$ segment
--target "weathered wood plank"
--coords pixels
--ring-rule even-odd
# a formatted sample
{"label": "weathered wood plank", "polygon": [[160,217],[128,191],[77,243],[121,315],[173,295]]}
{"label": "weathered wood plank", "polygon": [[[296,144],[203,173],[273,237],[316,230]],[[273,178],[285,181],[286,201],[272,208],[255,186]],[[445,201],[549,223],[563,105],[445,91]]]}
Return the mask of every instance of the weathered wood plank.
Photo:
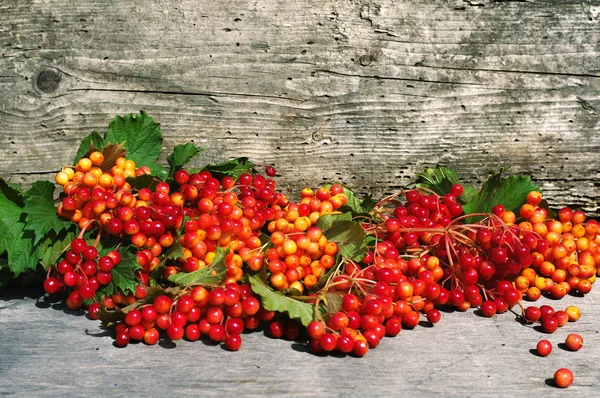
{"label": "weathered wood plank", "polygon": [[404,185],[426,166],[438,163],[454,167],[472,183],[503,166],[512,165],[515,172],[530,174],[539,182],[552,205],[570,204],[598,215],[600,144],[598,129],[600,53],[600,7],[593,1],[562,2],[368,1],[321,2],[310,0],[282,4],[270,1],[244,2],[147,1],[142,6],[107,0],[71,2],[17,1],[0,5],[4,23],[0,28],[0,175],[27,183],[50,175],[71,160],[80,139],[94,129],[103,130],[113,115],[145,109],[162,123],[166,149],[191,139],[209,149],[202,161],[211,162],[246,155],[258,162],[275,163],[289,192],[326,181],[342,181],[360,192],[373,191],[377,197]]}
{"label": "weathered wood plank", "polygon": [[[152,395],[157,396],[280,396],[284,394],[295,396],[442,396],[446,397],[491,396],[513,397],[596,396],[600,383],[597,366],[600,356],[599,343],[600,290],[595,289],[585,298],[568,296],[560,302],[543,300],[557,309],[573,304],[580,307],[583,315],[578,322],[565,325],[552,335],[545,335],[515,321],[513,313],[506,313],[490,319],[476,316],[472,311],[444,313],[441,321],[433,327],[418,327],[413,330],[403,330],[396,338],[384,338],[379,346],[362,358],[346,356],[315,356],[305,352],[302,344],[268,338],[261,332],[244,334],[242,348],[237,352],[229,352],[209,343],[180,341],[150,346],[139,343],[120,349],[113,347],[113,338],[99,327],[99,322],[69,313],[60,302],[51,307],[36,293],[23,297],[23,292],[4,292],[0,301],[0,395],[21,397],[42,396],[79,397]],[[573,385],[566,390],[560,390],[547,384],[559,367],[569,367],[576,377]],[[569,333],[580,333],[584,339],[584,345],[579,352],[569,352],[559,347]],[[538,357],[530,352],[543,337],[554,344],[553,352],[546,358]]]}

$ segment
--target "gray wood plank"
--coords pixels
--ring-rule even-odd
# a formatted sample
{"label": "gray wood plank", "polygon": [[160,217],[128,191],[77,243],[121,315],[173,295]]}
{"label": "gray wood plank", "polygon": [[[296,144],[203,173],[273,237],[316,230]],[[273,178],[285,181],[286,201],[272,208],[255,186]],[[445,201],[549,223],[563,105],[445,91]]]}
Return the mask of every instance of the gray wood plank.
{"label": "gray wood plank", "polygon": [[102,131],[114,115],[145,109],[162,123],[166,150],[191,139],[209,149],[198,163],[214,162],[237,156],[247,156],[259,163],[275,163],[283,177],[280,183],[290,192],[325,182],[343,182],[361,193],[372,192],[378,197],[402,187],[426,166],[441,164],[455,168],[471,183],[480,182],[491,171],[510,164],[514,172],[529,174],[539,183],[553,206],[574,205],[598,216],[600,137],[598,133],[600,12],[596,1],[543,1],[517,2],[350,0],[330,2],[307,0],[291,2],[255,1],[148,1],[138,5],[116,1],[42,2],[18,0],[0,4],[4,22],[0,27],[0,175],[25,183],[48,177],[71,161],[79,141],[94,129]]}
{"label": "gray wood plank", "polygon": [[[343,356],[315,356],[305,352],[301,345],[289,341],[272,339],[259,332],[244,335],[241,351],[233,352],[201,342],[179,341],[173,344],[150,346],[132,343],[124,349],[114,348],[112,338],[99,328],[99,322],[66,312],[60,303],[49,307],[33,292],[14,291],[4,292],[0,299],[0,394],[7,396],[180,396],[185,395],[220,396],[373,396],[550,396],[595,396],[600,386],[597,364],[600,359],[599,343],[600,290],[595,289],[585,298],[568,296],[561,301],[541,300],[560,310],[573,303],[583,311],[580,321],[568,324],[550,336],[516,322],[513,314],[506,313],[490,319],[477,316],[472,311],[444,313],[441,321],[432,328],[418,327],[413,330],[403,330],[396,338],[384,338],[381,344],[362,358]],[[573,385],[564,391],[546,384],[560,367],[569,367],[576,377]],[[579,352],[570,352],[557,347],[569,333],[580,333],[584,339],[584,346]],[[529,352],[541,338],[548,338],[555,345],[549,357],[541,358]]]}

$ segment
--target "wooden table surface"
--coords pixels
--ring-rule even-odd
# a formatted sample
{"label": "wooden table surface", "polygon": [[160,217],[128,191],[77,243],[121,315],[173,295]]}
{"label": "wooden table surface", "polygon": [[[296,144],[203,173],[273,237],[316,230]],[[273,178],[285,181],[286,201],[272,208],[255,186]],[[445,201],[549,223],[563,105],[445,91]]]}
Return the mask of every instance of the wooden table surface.
{"label": "wooden table surface", "polygon": [[[513,313],[506,313],[489,319],[478,316],[473,311],[444,313],[441,321],[434,326],[404,330],[394,338],[384,338],[379,346],[362,358],[347,356],[316,356],[307,352],[303,344],[269,338],[261,331],[243,335],[242,348],[237,352],[229,352],[218,346],[200,341],[161,342],[157,345],[131,344],[124,348],[115,347],[111,336],[99,327],[100,323],[78,313],[67,312],[61,303],[49,303],[36,291],[9,290],[0,295],[0,395],[25,397],[50,396],[70,397],[125,396],[311,396],[451,396],[456,397],[479,396],[529,397],[538,396],[597,396],[600,388],[600,322],[600,290],[596,287],[584,298],[568,296],[560,301],[544,300],[560,310],[573,303],[583,311],[579,322],[568,324],[549,335],[517,322]],[[555,369],[569,367],[576,377],[573,385],[565,390],[554,387],[551,382]],[[560,348],[569,333],[579,333],[584,339],[584,347],[576,353]],[[538,340],[548,338],[554,345],[552,353],[544,358],[532,353]]]}

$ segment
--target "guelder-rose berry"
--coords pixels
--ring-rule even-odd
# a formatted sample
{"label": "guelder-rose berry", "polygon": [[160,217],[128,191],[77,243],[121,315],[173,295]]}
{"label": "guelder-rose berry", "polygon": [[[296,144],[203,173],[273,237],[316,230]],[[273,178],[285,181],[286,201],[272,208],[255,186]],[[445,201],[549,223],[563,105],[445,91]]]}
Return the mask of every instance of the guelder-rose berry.
{"label": "guelder-rose berry", "polygon": [[573,334],[569,334],[566,338],[565,343],[568,349],[572,351],[578,351],[583,345],[583,338],[579,334],[571,333]]}
{"label": "guelder-rose berry", "polygon": [[560,368],[555,372],[554,377],[554,381],[556,385],[557,386],[561,388],[567,388],[573,383],[574,377],[573,373],[568,369],[566,368]]}
{"label": "guelder-rose berry", "polygon": [[551,353],[552,349],[552,345],[550,341],[548,340],[543,339],[543,340],[538,341],[536,348],[537,352],[540,356],[545,357],[549,355]]}

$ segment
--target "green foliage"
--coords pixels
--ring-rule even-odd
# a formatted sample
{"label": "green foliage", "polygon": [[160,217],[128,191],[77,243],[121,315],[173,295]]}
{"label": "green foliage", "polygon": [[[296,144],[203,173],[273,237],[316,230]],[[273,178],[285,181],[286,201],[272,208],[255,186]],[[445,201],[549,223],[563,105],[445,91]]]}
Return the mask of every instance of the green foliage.
{"label": "green foliage", "polygon": [[135,161],[137,167],[144,166],[148,166],[154,173],[159,171],[162,166],[157,165],[157,160],[160,155],[163,138],[159,125],[155,121],[143,111],[136,115],[130,114],[123,116],[118,116],[110,122],[105,139],[107,143],[123,143],[124,147],[127,151],[127,158]]}
{"label": "green foliage", "polygon": [[[162,271],[165,266],[167,261],[185,257],[184,256],[183,247],[179,243],[176,238],[165,255],[164,259],[161,262],[150,274],[150,282],[151,286],[159,286],[162,276]],[[182,229],[184,224],[182,223]]]}
{"label": "green foliage", "polygon": [[224,282],[226,278],[227,266],[226,268],[225,257],[229,252],[229,248],[225,250],[221,247],[217,247],[215,257],[210,265],[196,271],[189,273],[179,273],[169,276],[168,280],[171,282],[181,286],[186,286],[196,284],[220,284]]}
{"label": "green foliage", "polygon": [[159,182],[154,175],[150,174],[146,174],[136,177],[128,177],[126,180],[133,188],[138,190],[144,188],[148,188],[154,190]]}
{"label": "green foliage", "polygon": [[[540,188],[530,180],[529,176],[518,176],[514,175],[504,179],[501,174],[506,170],[504,169],[499,172],[492,175],[482,186],[479,192],[473,197],[471,201],[463,206],[464,214],[483,213],[490,213],[493,207],[497,204],[501,204],[508,210],[515,212],[515,214],[519,214],[519,209],[526,201],[527,194],[531,191],[540,191]],[[472,217],[466,220],[470,222],[477,218]]]}
{"label": "green foliage", "polygon": [[356,261],[360,260],[365,256],[368,251],[366,243],[366,234],[360,223],[352,221],[350,213],[335,214],[325,215],[319,218],[317,225],[323,232],[324,236],[330,241],[337,243],[339,252],[344,258]]}
{"label": "green foliage", "polygon": [[166,158],[170,166],[168,173],[168,177],[171,178],[177,170],[180,170],[183,166],[187,164],[197,155],[202,151],[206,149],[201,148],[190,142],[184,145],[179,145],[175,146],[173,153]]}
{"label": "green foliage", "polygon": [[343,193],[347,196],[348,200],[347,204],[343,205],[340,209],[340,211],[345,212],[351,212],[353,216],[360,215],[365,215],[369,216],[374,209],[376,203],[371,196],[368,196],[362,200],[357,197],[355,193],[351,190],[343,186]]}
{"label": "green foliage", "polygon": [[142,268],[137,262],[136,256],[132,253],[124,249],[120,249],[119,252],[121,256],[121,261],[112,270],[112,281],[102,289],[102,292],[107,295],[111,295],[119,291],[126,293],[135,293],[135,289],[139,282],[135,274],[136,271]]}
{"label": "green foliage", "polygon": [[57,262],[61,255],[76,236],[74,224],[71,228],[63,230],[58,233],[51,230],[40,240],[35,249],[35,254],[39,261],[45,271]]}
{"label": "green foliage", "polygon": [[17,206],[22,207],[24,206],[23,194],[23,190],[19,184],[15,184],[9,181],[7,181],[0,177],[0,192],[9,200],[15,203]]}
{"label": "green foliage", "polygon": [[241,157],[218,164],[214,165],[207,165],[204,169],[208,171],[216,178],[222,178],[226,176],[230,176],[234,179],[236,179],[242,174],[251,170],[255,165],[251,162],[245,157]]}
{"label": "green foliage", "polygon": [[454,170],[444,167],[437,167],[435,168],[427,168],[424,172],[417,175],[417,182],[416,186],[420,188],[426,188],[431,190],[437,194],[442,196],[448,194],[453,184],[460,184],[463,186],[464,191],[458,200],[463,204],[471,201],[477,190],[471,186],[462,184],[457,174]]}
{"label": "green foliage", "polygon": [[53,231],[57,234],[72,225],[70,221],[60,218],[57,214],[54,204],[53,193],[54,195],[54,184],[48,181],[36,181],[29,190],[24,192],[24,206],[23,211],[26,215],[26,230],[33,231],[34,240],[33,244],[36,245],[40,242],[48,232]]}
{"label": "green foliage", "polygon": [[101,151],[106,144],[104,137],[94,130],[91,134],[84,138],[80,144],[79,148],[73,162],[75,164],[83,157],[89,152],[93,149]]}
{"label": "green foliage", "polygon": [[351,221],[353,216],[349,213],[338,213],[336,214],[326,214],[321,216],[317,221],[317,227],[324,231],[332,227],[334,223],[345,221]]}
{"label": "green foliage", "polygon": [[11,200],[5,195],[4,191],[8,190],[12,198],[18,198],[17,192],[10,187],[6,186],[0,193],[0,232],[0,256],[7,251],[7,259],[8,267],[15,278],[28,269],[35,270],[37,263],[37,259],[33,252],[33,234],[25,231],[25,216],[22,212],[22,208],[16,203]]}
{"label": "green foliage", "polygon": [[305,326],[315,319],[315,314],[314,305],[297,300],[292,297],[286,296],[280,292],[275,291],[269,288],[256,274],[248,278],[252,289],[255,294],[260,296],[263,307],[270,311],[275,311],[287,314],[292,319],[297,319]]}

